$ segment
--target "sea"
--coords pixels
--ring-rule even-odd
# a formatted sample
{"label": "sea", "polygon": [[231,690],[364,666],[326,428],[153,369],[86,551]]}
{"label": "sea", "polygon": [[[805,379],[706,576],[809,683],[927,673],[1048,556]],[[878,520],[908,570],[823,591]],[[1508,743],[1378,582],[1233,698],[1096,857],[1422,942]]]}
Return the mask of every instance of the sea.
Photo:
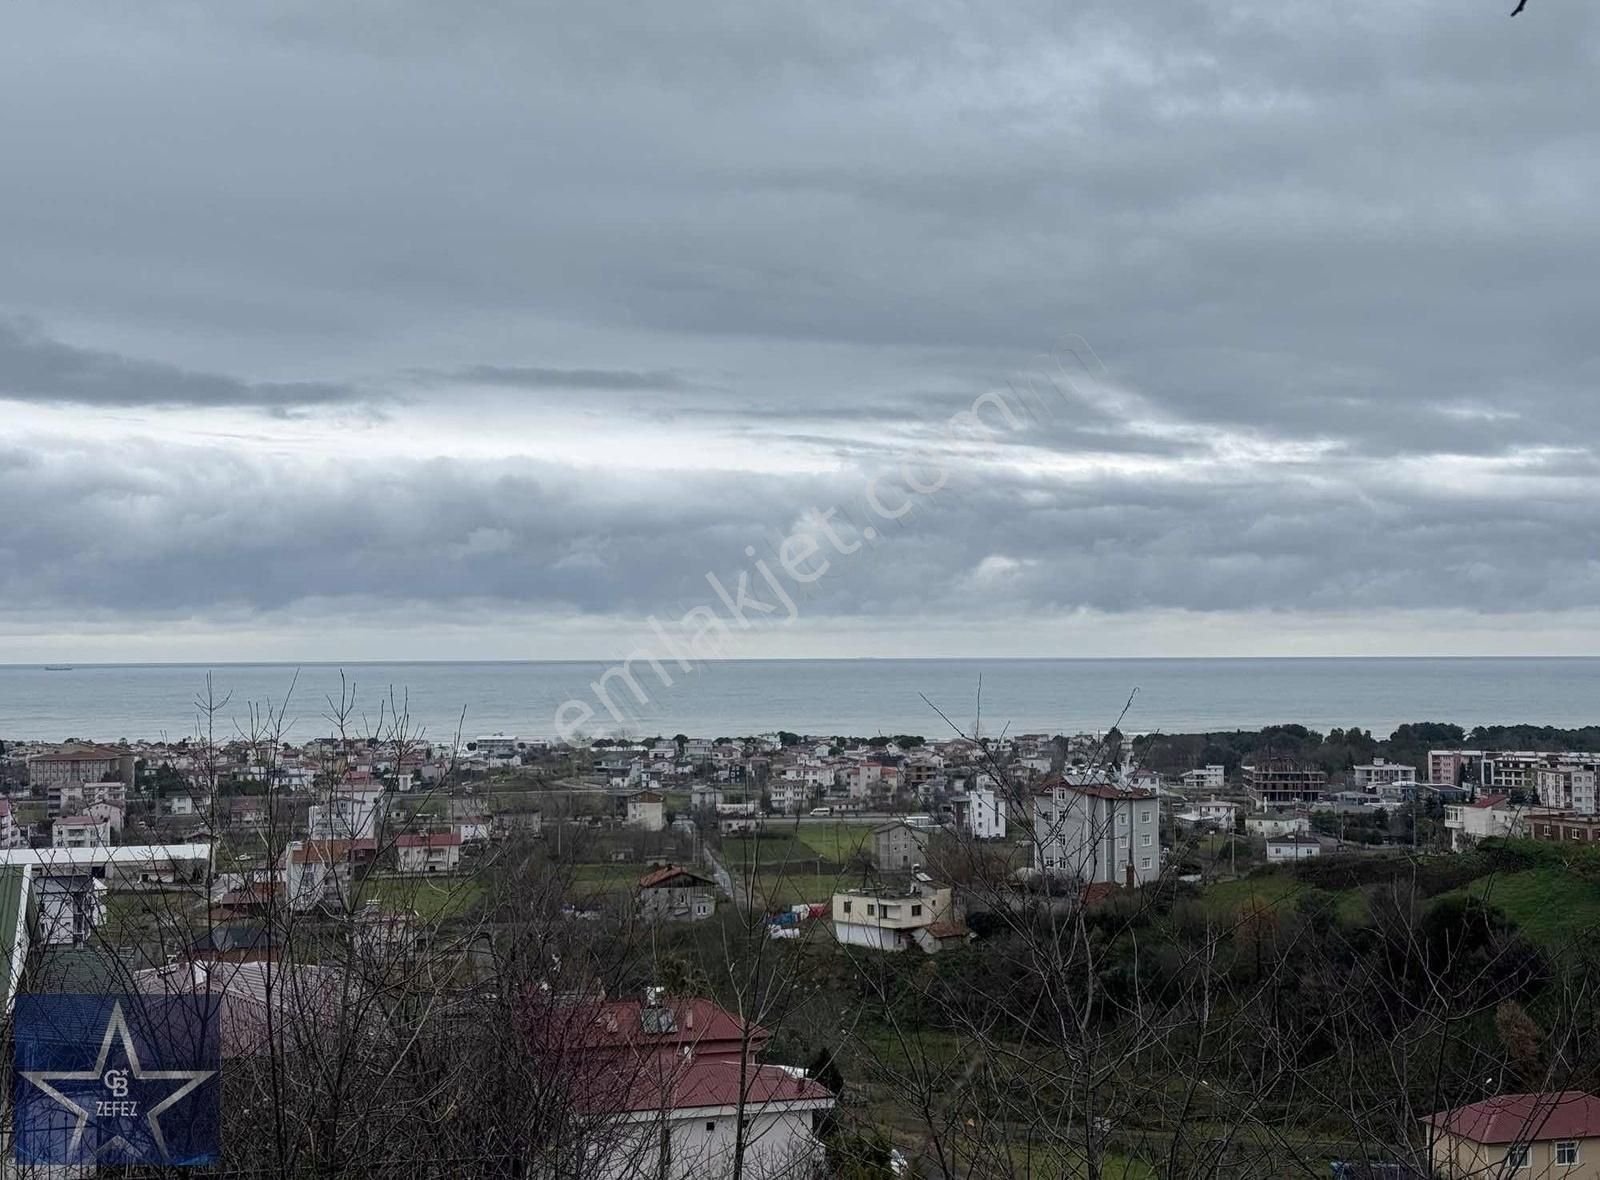
{"label": "sea", "polygon": [[[603,662],[539,662],[151,665],[0,666],[0,740],[174,740],[195,734],[207,691],[224,704],[215,713],[214,734],[221,739],[249,730],[251,711],[268,705],[286,716],[289,738],[303,740],[331,732],[330,717],[342,692],[353,697],[352,732],[372,732],[400,706],[413,731],[441,743],[495,733],[534,738],[561,736],[741,736],[785,730],[806,734],[862,736],[912,734],[935,738],[961,733],[1094,732],[1118,725],[1127,733],[1214,731],[1295,722],[1319,729],[1359,726],[1382,738],[1404,721],[1451,721],[1462,725],[1524,723],[1571,727],[1600,721],[1600,658],[1460,658],[1092,659],[891,659],[710,661],[686,673],[674,662],[663,665],[670,685],[647,663],[631,668],[639,695]],[[606,687],[615,715],[602,702],[594,685]]]}

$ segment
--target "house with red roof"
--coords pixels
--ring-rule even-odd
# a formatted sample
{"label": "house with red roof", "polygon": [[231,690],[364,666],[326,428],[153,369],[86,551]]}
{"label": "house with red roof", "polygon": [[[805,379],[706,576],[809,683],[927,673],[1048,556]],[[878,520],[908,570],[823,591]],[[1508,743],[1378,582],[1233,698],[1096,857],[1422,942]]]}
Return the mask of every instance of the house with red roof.
{"label": "house with red roof", "polygon": [[1423,1121],[1433,1173],[1448,1180],[1465,1180],[1469,1177],[1504,1177],[1524,1180],[1600,1180],[1600,1099],[1581,1090],[1502,1095],[1426,1117]]}
{"label": "house with red roof", "polygon": [[709,919],[715,912],[717,892],[715,882],[682,866],[667,863],[640,877],[635,890],[636,912],[644,921],[697,921]]}
{"label": "house with red roof", "polygon": [[462,839],[460,833],[454,830],[423,833],[405,833],[398,836],[395,841],[397,870],[409,874],[450,873],[457,871],[460,867]]}
{"label": "house with red roof", "polygon": [[1469,803],[1447,805],[1445,809],[1445,827],[1451,833],[1451,851],[1465,851],[1482,839],[1493,837],[1505,837],[1522,834],[1525,808],[1511,805],[1507,794],[1484,794]]}
{"label": "house with red roof", "polygon": [[532,1022],[532,1052],[583,1121],[583,1133],[572,1136],[581,1174],[605,1177],[662,1176],[677,1180],[716,1180],[734,1175],[736,1157],[742,1156],[743,1176],[810,1178],[821,1161],[822,1149],[815,1133],[815,1121],[835,1105],[835,1096],[799,1068],[758,1061],[771,1033],[705,999],[669,997],[651,988],[641,1000],[609,1001],[580,1000],[552,1005]]}

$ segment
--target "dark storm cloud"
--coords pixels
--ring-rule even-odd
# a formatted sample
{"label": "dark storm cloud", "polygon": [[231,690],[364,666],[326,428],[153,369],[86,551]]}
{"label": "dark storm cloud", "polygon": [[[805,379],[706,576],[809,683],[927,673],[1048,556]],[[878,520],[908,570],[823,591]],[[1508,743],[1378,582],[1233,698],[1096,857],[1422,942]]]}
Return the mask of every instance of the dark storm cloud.
{"label": "dark storm cloud", "polygon": [[46,403],[57,402],[88,406],[258,407],[279,409],[356,401],[360,395],[348,386],[319,382],[245,382],[232,377],[183,369],[169,364],[137,359],[106,351],[74,347],[54,339],[25,323],[0,318],[0,399]]}
{"label": "dark storm cloud", "polygon": [[[0,305],[51,333],[0,323],[0,394],[46,403],[304,408],[359,400],[348,373],[388,373],[472,426],[483,405],[518,399],[533,437],[545,412],[592,409],[606,435],[675,451],[686,470],[667,478],[613,463],[582,475],[551,460],[386,469],[351,438],[341,465],[283,460],[267,442],[177,458],[130,443],[78,470],[70,442],[29,442],[0,474],[8,511],[6,601],[32,609],[284,607],[320,594],[450,603],[474,596],[599,613],[668,609],[810,503],[853,502],[864,474],[939,436],[942,420],[983,392],[1025,385],[1069,332],[1092,341],[1110,380],[997,440],[992,462],[816,588],[814,609],[839,615],[987,609],[1566,609],[1600,604],[1592,563],[1600,375],[1597,335],[1600,8],[1549,4],[1507,22],[1504,3],[1205,0],[1194,4],[766,5],[717,0],[682,8],[389,5],[381,21],[355,8],[277,0],[204,9],[160,4],[88,19],[58,5],[18,5],[0,55],[0,132],[8,245]],[[682,422],[755,452],[803,446],[838,466],[829,477],[699,471],[696,439],[655,437]],[[306,382],[268,385],[236,374],[289,373]]]}

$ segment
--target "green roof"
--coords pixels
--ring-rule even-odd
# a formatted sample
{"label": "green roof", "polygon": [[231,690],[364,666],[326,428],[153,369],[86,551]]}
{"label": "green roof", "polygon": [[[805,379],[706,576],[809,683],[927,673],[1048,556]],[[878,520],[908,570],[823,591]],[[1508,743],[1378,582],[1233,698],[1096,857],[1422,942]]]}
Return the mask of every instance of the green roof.
{"label": "green roof", "polygon": [[29,867],[21,865],[0,865],[0,947],[5,951],[0,957],[0,987],[3,987],[4,1005],[8,1011],[17,986],[21,966],[21,957],[18,953],[19,947],[25,947],[27,935],[27,916],[30,876]]}

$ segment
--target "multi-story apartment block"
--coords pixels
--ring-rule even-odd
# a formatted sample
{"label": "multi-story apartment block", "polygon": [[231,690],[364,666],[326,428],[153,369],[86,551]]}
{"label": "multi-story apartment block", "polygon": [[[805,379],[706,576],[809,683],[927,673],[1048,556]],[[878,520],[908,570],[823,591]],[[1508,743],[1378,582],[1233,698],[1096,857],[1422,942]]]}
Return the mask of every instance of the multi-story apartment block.
{"label": "multi-story apartment block", "polygon": [[1217,791],[1225,787],[1225,767],[1220,764],[1210,764],[1184,772],[1181,780],[1182,787],[1187,790]]}
{"label": "multi-story apartment block", "polygon": [[1353,781],[1355,786],[1364,790],[1373,791],[1380,787],[1401,783],[1411,783],[1416,781],[1416,768],[1410,764],[1391,763],[1382,758],[1375,758],[1370,764],[1357,765],[1353,769]]}
{"label": "multi-story apartment block", "polygon": [[1319,769],[1303,768],[1288,760],[1276,759],[1242,767],[1245,790],[1258,808],[1280,808],[1313,805],[1322,801],[1327,789],[1327,773]]}
{"label": "multi-story apartment block", "polygon": [[1428,753],[1428,783],[1433,786],[1453,787],[1474,785],[1481,781],[1481,767],[1484,754],[1479,750],[1451,750],[1435,749]]}
{"label": "multi-story apartment block", "polygon": [[133,785],[136,757],[134,753],[118,748],[72,743],[47,754],[36,755],[28,761],[29,784],[38,793],[49,793],[51,788],[67,784],[83,784],[119,781],[126,787]]}
{"label": "multi-story apartment block", "polygon": [[1548,809],[1590,815],[1597,812],[1597,767],[1595,763],[1563,762],[1555,766],[1539,768],[1536,777],[1536,786],[1540,806]]}
{"label": "multi-story apartment block", "polygon": [[1153,793],[1125,789],[1106,783],[1074,783],[1058,777],[1045,780],[1037,789],[1033,799],[1035,867],[1044,873],[1073,877],[1085,883],[1142,884],[1155,879],[1160,872],[1159,801]]}
{"label": "multi-story apartment block", "polygon": [[75,815],[56,818],[52,823],[52,848],[86,848],[107,846],[112,839],[109,821],[86,815]]}

